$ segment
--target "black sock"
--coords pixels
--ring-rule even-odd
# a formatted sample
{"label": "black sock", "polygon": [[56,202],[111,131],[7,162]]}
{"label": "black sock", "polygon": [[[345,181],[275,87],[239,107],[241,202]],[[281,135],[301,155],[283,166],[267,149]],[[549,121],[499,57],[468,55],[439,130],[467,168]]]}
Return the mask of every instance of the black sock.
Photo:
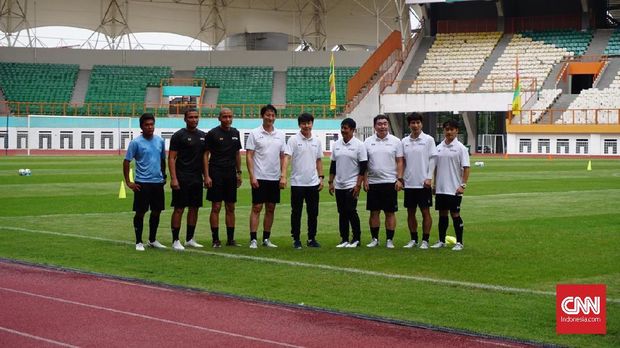
{"label": "black sock", "polygon": [[422,238],[423,240],[424,241],[429,242],[429,239],[430,235],[428,234],[423,234]]}
{"label": "black sock", "polygon": [[379,233],[379,227],[372,227],[370,228],[371,236],[372,238],[377,239],[378,239]]}
{"label": "black sock", "polygon": [[133,221],[133,225],[135,234],[136,244],[141,243],[142,243],[143,223],[143,218],[135,216],[134,215]]}
{"label": "black sock", "polygon": [[441,216],[440,215],[438,224],[439,234],[439,239],[440,241],[445,243],[445,239],[447,230],[449,223],[449,221],[448,216]]}
{"label": "black sock", "polygon": [[227,235],[227,239],[228,241],[232,241],[234,240],[235,228],[236,227],[226,227]]}
{"label": "black sock", "polygon": [[410,232],[411,240],[414,240],[416,243],[418,240],[418,232],[416,231],[414,232]]}
{"label": "black sock", "polygon": [[271,232],[269,231],[263,231],[263,235],[262,240],[269,239],[270,237]]}
{"label": "black sock", "polygon": [[462,218],[460,216],[456,218],[451,219],[453,220],[453,226],[455,231],[457,242],[463,244],[463,231],[464,227]]}
{"label": "black sock", "polygon": [[173,242],[179,240],[180,228],[172,228],[172,240]]}
{"label": "black sock", "polygon": [[151,214],[149,218],[149,241],[153,243],[156,239],[157,230],[159,225],[160,219],[160,215],[154,216]]}
{"label": "black sock", "polygon": [[386,229],[386,239],[393,240],[395,232],[395,230]]}
{"label": "black sock", "polygon": [[192,226],[188,225],[187,228],[186,237],[186,241],[192,240],[194,237],[196,225]]}
{"label": "black sock", "polygon": [[256,240],[257,238],[257,232],[250,232],[250,240]]}
{"label": "black sock", "polygon": [[215,241],[219,241],[219,227],[211,227],[212,240]]}

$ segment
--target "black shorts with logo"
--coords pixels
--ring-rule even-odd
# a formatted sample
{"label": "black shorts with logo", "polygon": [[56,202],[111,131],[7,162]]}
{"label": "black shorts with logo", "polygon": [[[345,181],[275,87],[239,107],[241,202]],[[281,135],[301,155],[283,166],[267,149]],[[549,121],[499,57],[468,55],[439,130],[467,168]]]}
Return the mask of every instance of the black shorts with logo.
{"label": "black shorts with logo", "polygon": [[404,188],[404,208],[415,208],[417,207],[422,208],[428,208],[432,206],[432,192],[431,188]]}
{"label": "black shorts with logo", "polygon": [[395,183],[382,183],[378,184],[369,184],[369,188],[367,195],[366,210],[373,211],[383,210],[385,212],[394,212],[398,211],[397,196],[397,192],[395,188]]}
{"label": "black shorts with logo", "polygon": [[165,202],[164,187],[164,183],[145,183],[135,182],[141,187],[140,191],[134,192],[133,211],[138,212],[145,212],[149,210],[154,211],[160,211],[164,210]]}
{"label": "black shorts with logo", "polygon": [[252,204],[271,203],[280,203],[280,194],[279,181],[263,180],[258,180],[259,186],[258,188],[252,188]]}
{"label": "black shorts with logo", "polygon": [[462,200],[462,196],[451,195],[443,194],[436,194],[436,203],[435,210],[448,210],[453,213],[459,213]]}
{"label": "black shorts with logo", "polygon": [[237,200],[237,182],[236,167],[222,168],[213,167],[209,166],[209,175],[212,180],[212,187],[207,189],[206,200],[213,202],[219,202],[223,201],[229,203],[235,203]]}

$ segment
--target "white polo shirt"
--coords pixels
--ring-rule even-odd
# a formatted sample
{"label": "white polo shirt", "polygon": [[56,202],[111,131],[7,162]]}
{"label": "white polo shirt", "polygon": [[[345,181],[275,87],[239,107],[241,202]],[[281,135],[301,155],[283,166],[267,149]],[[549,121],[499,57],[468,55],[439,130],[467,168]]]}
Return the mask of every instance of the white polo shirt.
{"label": "white polo shirt", "polygon": [[341,136],[332,146],[331,160],[336,162],[336,174],[334,180],[334,188],[340,190],[353,188],[357,183],[360,169],[359,162],[368,161],[366,149],[363,142],[353,136],[346,144]]}
{"label": "white polo shirt", "polygon": [[280,158],[280,154],[284,153],[286,146],[284,133],[274,128],[272,132],[267,132],[262,125],[250,131],[246,146],[246,150],[254,150],[253,162],[254,166],[254,178],[262,180],[279,181],[281,175]]}
{"label": "white polo shirt", "polygon": [[429,173],[429,164],[431,157],[435,155],[436,151],[435,141],[432,137],[422,132],[417,138],[413,138],[413,134],[402,139],[404,157],[405,161],[404,180],[404,188],[424,188],[424,179],[432,179],[432,173]]}
{"label": "white polo shirt", "polygon": [[403,157],[402,143],[398,138],[388,133],[383,139],[378,138],[375,134],[364,141],[365,146],[368,158],[368,184],[395,183],[397,179],[397,171],[396,158]]}
{"label": "white polo shirt", "polygon": [[319,179],[316,164],[317,159],[321,159],[323,155],[322,146],[320,141],[317,137],[312,137],[307,138],[302,135],[301,131],[289,138],[286,148],[285,154],[291,156],[291,173],[290,182],[291,186],[314,186],[319,185]]}
{"label": "white polo shirt", "polygon": [[435,186],[437,194],[456,195],[456,191],[462,183],[463,168],[470,167],[469,156],[467,148],[455,138],[448,146],[443,140],[436,148],[437,153],[433,160],[435,161],[436,173]]}

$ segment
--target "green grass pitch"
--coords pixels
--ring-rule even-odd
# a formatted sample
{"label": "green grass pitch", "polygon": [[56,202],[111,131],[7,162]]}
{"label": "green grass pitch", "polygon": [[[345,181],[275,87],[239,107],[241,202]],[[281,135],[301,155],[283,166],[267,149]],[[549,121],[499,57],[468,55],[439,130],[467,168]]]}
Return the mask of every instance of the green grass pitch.
{"label": "green grass pitch", "polygon": [[[127,199],[118,199],[122,158],[115,156],[87,157],[1,157],[0,166],[0,257],[143,279],[260,299],[315,307],[560,345],[591,347],[620,347],[620,217],[617,199],[620,195],[620,160],[592,160],[592,171],[586,170],[588,160],[472,158],[471,162],[484,161],[485,167],[473,167],[462,207],[462,215],[465,225],[465,251],[458,253],[449,250],[410,250],[401,248],[409,239],[401,193],[395,242],[397,249],[375,248],[335,249],[339,241],[335,201],[324,188],[321,194],[318,238],[323,248],[295,250],[291,247],[289,189],[282,191],[282,203],[277,206],[272,238],[278,249],[248,249],[249,184],[246,176],[239,192],[236,237],[245,247],[211,249],[207,201],[200,212],[196,239],[208,246],[202,251],[182,253],[152,250],[141,253],[134,251],[130,190]],[[556,335],[555,330],[555,285],[572,283],[607,284],[607,335]],[[158,237],[163,244],[170,245],[169,219],[171,210],[167,207],[162,216]],[[358,207],[362,221],[364,244],[369,241],[365,196],[362,192]],[[437,240],[437,214],[433,211],[434,223],[430,243]],[[19,168],[31,168],[32,177],[17,176]],[[220,235],[225,235],[222,211]],[[385,242],[385,230],[381,228],[381,241]],[[167,186],[167,204],[171,200]]]}

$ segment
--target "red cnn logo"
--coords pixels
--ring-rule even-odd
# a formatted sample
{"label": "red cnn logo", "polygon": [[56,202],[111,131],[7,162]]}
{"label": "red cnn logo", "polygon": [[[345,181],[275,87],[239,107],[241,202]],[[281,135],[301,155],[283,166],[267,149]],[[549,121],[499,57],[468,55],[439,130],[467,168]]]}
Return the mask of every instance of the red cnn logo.
{"label": "red cnn logo", "polygon": [[559,334],[606,334],[606,287],[604,284],[586,285],[562,285],[558,284],[556,287],[556,332]]}

